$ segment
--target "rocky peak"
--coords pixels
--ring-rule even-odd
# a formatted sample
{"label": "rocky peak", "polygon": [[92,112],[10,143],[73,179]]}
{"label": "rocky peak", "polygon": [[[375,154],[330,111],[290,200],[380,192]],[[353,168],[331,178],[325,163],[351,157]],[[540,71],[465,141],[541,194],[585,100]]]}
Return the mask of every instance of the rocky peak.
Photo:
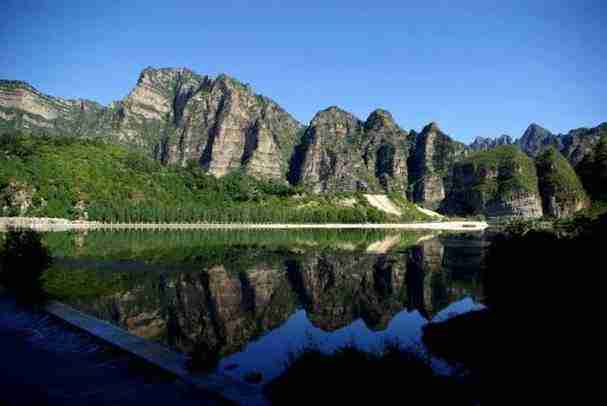
{"label": "rocky peak", "polygon": [[529,155],[533,157],[537,156],[542,150],[549,146],[553,146],[560,150],[562,146],[560,138],[556,136],[549,131],[535,123],[531,123],[517,143],[521,149]]}
{"label": "rocky peak", "polygon": [[445,196],[449,186],[449,170],[453,163],[465,155],[466,147],[462,144],[451,139],[447,134],[443,133],[435,122],[431,122],[423,128],[422,132],[416,136],[414,145],[413,145],[408,164],[409,168],[409,176],[412,181],[411,196],[414,201],[435,210]]}
{"label": "rocky peak", "polygon": [[362,191],[382,191],[405,192],[407,185],[407,169],[408,145],[405,132],[396,125],[390,113],[384,110],[375,110],[364,123],[353,115],[334,105],[316,114],[305,133],[302,145],[298,148],[299,156],[294,161],[300,162],[299,170],[294,170],[296,182],[300,182],[311,187],[315,192]]}
{"label": "rocky peak", "polygon": [[476,137],[472,143],[468,146],[473,150],[476,151],[483,151],[495,148],[502,145],[512,145],[514,140],[508,135],[504,134],[496,138],[484,137]]}
{"label": "rocky peak", "polygon": [[436,133],[440,133],[442,132],[437,123],[435,122],[431,122],[425,126],[422,130],[422,134],[427,134],[432,132]]}
{"label": "rocky peak", "polygon": [[364,124],[356,117],[352,114],[336,106],[332,106],[317,113],[312,120],[310,124],[309,131],[316,132],[319,128],[323,128],[332,133],[334,136],[341,137],[360,131]]}
{"label": "rocky peak", "polygon": [[376,109],[369,115],[364,125],[366,130],[396,129],[399,127],[395,122],[392,115],[389,111],[381,109]]}
{"label": "rocky peak", "polygon": [[528,127],[523,134],[522,138],[545,138],[551,136],[552,134],[551,132],[539,125],[535,123],[531,123]]}

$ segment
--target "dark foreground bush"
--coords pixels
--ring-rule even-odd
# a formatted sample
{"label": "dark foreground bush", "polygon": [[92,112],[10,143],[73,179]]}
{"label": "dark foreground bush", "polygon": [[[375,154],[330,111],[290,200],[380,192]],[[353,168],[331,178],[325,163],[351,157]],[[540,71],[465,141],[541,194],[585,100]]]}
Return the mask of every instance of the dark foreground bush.
{"label": "dark foreground bush", "polygon": [[428,360],[414,352],[400,347],[394,344],[388,344],[380,353],[369,353],[350,346],[342,348],[331,354],[325,354],[315,348],[307,348],[293,356],[284,373],[266,386],[266,394],[274,404],[379,404],[435,404],[446,401],[451,405],[466,405],[473,404],[474,395],[464,383],[451,377],[439,376],[433,370]]}
{"label": "dark foreground bush", "polygon": [[41,278],[44,271],[49,268],[52,263],[52,258],[47,248],[43,245],[40,235],[34,231],[27,230],[25,231],[11,231],[6,235],[3,252],[0,255],[0,282],[14,293],[20,301],[28,303],[38,303],[42,301],[44,297]]}
{"label": "dark foreground bush", "polygon": [[[602,280],[605,267],[605,236],[607,232],[607,213],[566,230],[525,229],[498,236],[492,243],[487,260],[487,269],[483,279],[487,310],[457,316],[445,322],[427,325],[424,329],[424,341],[430,350],[443,358],[465,364],[479,380],[482,388],[487,388],[481,399],[481,404],[495,404],[500,401],[509,404],[544,404],[546,393],[560,397],[573,389],[573,383],[583,371],[590,371],[587,364],[595,358],[604,345],[596,332],[600,329],[604,291]],[[582,392],[577,391],[575,401],[561,403],[586,404],[580,397]]]}

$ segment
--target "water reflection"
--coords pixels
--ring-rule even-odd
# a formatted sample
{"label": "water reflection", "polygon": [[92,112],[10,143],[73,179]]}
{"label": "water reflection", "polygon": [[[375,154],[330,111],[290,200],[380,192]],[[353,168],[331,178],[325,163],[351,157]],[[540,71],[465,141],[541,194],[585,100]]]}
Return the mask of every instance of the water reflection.
{"label": "water reflection", "polygon": [[[378,240],[362,250],[314,248],[282,250],[256,248],[253,255],[247,244],[231,246],[225,260],[206,262],[199,269],[195,266],[150,270],[127,289],[96,297],[69,299],[71,304],[90,314],[117,324],[134,334],[165,343],[181,351],[190,352],[198,346],[217,352],[221,359],[218,368],[239,377],[252,370],[263,372],[264,379],[269,379],[280,371],[288,355],[310,341],[326,350],[350,343],[371,349],[379,346],[385,339],[396,339],[406,342],[418,342],[422,325],[440,313],[469,310],[483,297],[478,275],[484,263],[484,245],[481,239],[448,235],[422,239],[415,245],[400,248],[393,236]],[[249,256],[242,267],[243,256]],[[240,266],[232,266],[237,259]]]}

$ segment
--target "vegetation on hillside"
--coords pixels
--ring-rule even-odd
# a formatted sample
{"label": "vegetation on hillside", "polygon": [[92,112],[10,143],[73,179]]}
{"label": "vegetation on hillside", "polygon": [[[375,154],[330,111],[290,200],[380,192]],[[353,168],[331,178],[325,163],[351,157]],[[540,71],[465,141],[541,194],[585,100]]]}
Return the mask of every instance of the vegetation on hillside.
{"label": "vegetation on hillside", "polygon": [[553,147],[548,147],[539,155],[535,159],[538,175],[540,192],[544,201],[544,212],[549,213],[548,207],[552,204],[546,200],[553,198],[556,200],[556,204],[575,207],[586,202],[587,197],[581,182],[573,168],[562,154]]}
{"label": "vegetation on hillside", "polygon": [[498,176],[478,176],[479,182],[474,188],[480,191],[501,198],[505,198],[517,192],[538,193],[537,173],[533,161],[516,146],[504,145],[490,150],[478,152],[466,158],[460,163],[455,165],[467,166],[473,169],[474,174],[491,173],[496,173]]}
{"label": "vegetation on hillside", "polygon": [[593,201],[598,201],[607,202],[607,135],[603,135],[593,150],[585,156],[583,160],[577,165],[576,169],[585,188]]}
{"label": "vegetation on hillside", "polygon": [[167,166],[123,147],[96,140],[86,140],[64,137],[37,137],[16,133],[0,136],[0,211],[9,216],[23,215],[120,222],[221,222],[356,223],[413,220],[420,217],[416,209],[406,210],[401,218],[384,213],[370,206],[362,195],[352,194],[316,195],[284,183],[257,180],[240,172],[234,172],[219,179],[205,173],[198,163],[193,162],[185,167]]}

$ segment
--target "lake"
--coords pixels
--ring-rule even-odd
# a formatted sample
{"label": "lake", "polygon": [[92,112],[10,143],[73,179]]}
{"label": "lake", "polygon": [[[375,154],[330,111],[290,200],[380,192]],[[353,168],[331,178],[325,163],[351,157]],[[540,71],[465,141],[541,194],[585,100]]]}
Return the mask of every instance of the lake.
{"label": "lake", "polygon": [[45,239],[57,260],[45,276],[45,289],[58,299],[84,312],[117,325],[133,334],[158,342],[185,353],[195,351],[217,361],[216,370],[242,380],[254,372],[266,382],[280,374],[292,354],[307,346],[315,346],[326,352],[345,345],[354,345],[371,351],[393,341],[425,351],[421,342],[421,328],[426,323],[480,307],[483,295],[480,273],[484,266],[487,245],[480,234],[446,234],[365,230],[269,231],[79,232],[45,234]]}

